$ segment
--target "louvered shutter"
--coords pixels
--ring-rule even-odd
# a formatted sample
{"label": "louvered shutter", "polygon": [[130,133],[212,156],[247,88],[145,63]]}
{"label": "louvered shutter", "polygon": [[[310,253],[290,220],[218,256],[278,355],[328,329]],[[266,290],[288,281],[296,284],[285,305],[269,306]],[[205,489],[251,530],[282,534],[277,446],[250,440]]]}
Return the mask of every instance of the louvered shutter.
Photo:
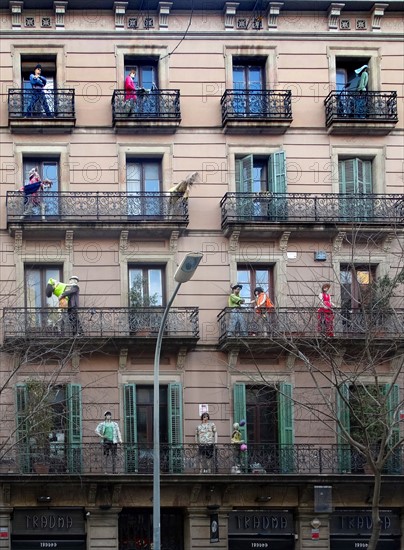
{"label": "louvered shutter", "polygon": [[181,472],[183,468],[183,452],[183,437],[182,392],[181,383],[170,383],[168,386],[168,409],[169,431],[168,435],[169,447],[169,462],[170,472]]}
{"label": "louvered shutter", "polygon": [[280,447],[280,468],[282,473],[290,473],[294,471],[294,422],[292,392],[292,385],[288,383],[279,383],[279,390],[277,395],[278,399],[278,439]]}
{"label": "louvered shutter", "polygon": [[16,419],[17,423],[16,428],[16,444],[17,454],[21,472],[24,473],[29,473],[30,469],[30,458],[29,445],[28,428],[26,419],[27,403],[28,396],[26,384],[22,383],[16,385]]}
{"label": "louvered shutter", "polygon": [[351,448],[344,436],[343,429],[345,429],[349,434],[350,430],[349,392],[350,394],[349,383],[344,383],[338,388],[336,397],[338,422],[337,423],[338,460],[339,473],[351,473]]}
{"label": "louvered shutter", "polygon": [[138,461],[137,438],[137,427],[136,404],[136,384],[124,384],[123,391],[124,431],[125,459],[125,473],[133,473],[138,471]]}
{"label": "louvered shutter", "polygon": [[68,437],[68,445],[67,462],[69,472],[80,473],[82,469],[82,417],[81,394],[81,385],[77,384],[68,384],[66,388],[67,400]]}

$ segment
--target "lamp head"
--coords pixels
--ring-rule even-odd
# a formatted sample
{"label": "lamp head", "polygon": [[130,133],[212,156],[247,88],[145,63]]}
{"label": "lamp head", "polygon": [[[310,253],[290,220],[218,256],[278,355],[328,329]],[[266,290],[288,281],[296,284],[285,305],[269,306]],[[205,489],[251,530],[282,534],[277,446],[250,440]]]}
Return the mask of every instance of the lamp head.
{"label": "lamp head", "polygon": [[191,279],[201,260],[203,256],[203,254],[199,252],[193,252],[187,254],[183,259],[177,269],[174,276],[175,281],[179,283],[185,283]]}

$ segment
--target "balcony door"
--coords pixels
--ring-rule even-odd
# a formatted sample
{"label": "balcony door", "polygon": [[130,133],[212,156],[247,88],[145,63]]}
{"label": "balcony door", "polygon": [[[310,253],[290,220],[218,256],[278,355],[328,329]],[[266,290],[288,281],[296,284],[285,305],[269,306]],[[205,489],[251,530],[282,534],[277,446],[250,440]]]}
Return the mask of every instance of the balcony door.
{"label": "balcony door", "polygon": [[[37,56],[34,58],[22,56],[21,61],[21,78],[23,90],[30,91],[32,90],[32,86],[30,82],[30,75],[34,73],[34,69],[37,64],[41,64],[42,68],[41,75],[46,78],[46,84],[43,90],[50,92],[46,94],[46,100],[50,110],[53,114],[58,111],[55,108],[53,90],[56,90],[57,86],[56,81],[56,60],[54,57],[49,59],[43,59]],[[24,95],[24,104],[23,112],[27,112],[27,110],[31,100],[31,95]],[[35,107],[34,112],[38,110],[38,114],[43,115],[44,113],[42,106],[38,103]]]}
{"label": "balcony door", "polygon": [[[153,386],[138,384],[125,384],[124,389],[124,440],[126,444],[126,472],[145,472],[152,473],[153,467]],[[160,437],[161,447],[160,451],[162,471],[179,472],[182,468],[183,422],[182,415],[182,388],[180,383],[171,383],[167,385],[161,385],[159,389],[159,401]]]}
{"label": "balcony door", "polygon": [[234,421],[246,420],[246,424],[242,429],[242,437],[250,447],[248,451],[248,461],[242,453],[239,457],[242,468],[248,472],[254,467],[258,470],[262,469],[269,473],[274,472],[291,473],[294,469],[294,425],[292,391],[292,385],[284,382],[277,385],[269,385],[236,383],[233,389],[234,411]]}
{"label": "balcony door", "polygon": [[264,66],[260,64],[253,64],[249,62],[244,63],[236,60],[233,66],[233,88],[235,92],[233,109],[237,114],[244,116],[257,116],[265,112],[262,93],[265,88],[264,73]]}
{"label": "balcony door", "polygon": [[341,221],[353,222],[370,221],[373,219],[373,199],[368,196],[373,193],[372,170],[372,161],[359,158],[351,158],[349,159],[340,159],[338,163],[339,175],[339,191],[343,196],[339,198],[340,204],[340,213]]}
{"label": "balcony door", "polygon": [[49,278],[53,278],[58,281],[61,281],[62,272],[62,268],[57,266],[35,266],[25,265],[25,307],[28,308],[26,314],[26,332],[28,333],[33,330],[44,331],[51,330],[54,326],[56,331],[60,322],[60,315],[58,311],[58,299],[53,295],[49,298],[46,297],[45,292],[46,284]]}
{"label": "balcony door", "polygon": [[138,88],[136,102],[136,112],[144,116],[152,118],[159,115],[159,99],[158,90],[159,86],[158,79],[158,60],[151,58],[133,58],[132,60],[129,58],[125,60],[125,78],[129,74],[131,67],[136,69],[135,85]]}
{"label": "balcony door", "polygon": [[37,194],[37,199],[33,199],[32,209],[30,209],[31,216],[40,217],[45,221],[47,217],[57,216],[59,212],[59,160],[54,158],[34,157],[26,156],[23,161],[23,169],[24,185],[29,184],[29,174],[32,169],[37,169],[42,181],[46,179],[51,181],[52,185],[41,192]]}
{"label": "balcony door", "polygon": [[150,160],[128,161],[126,166],[128,215],[132,217],[151,218],[160,218],[163,211],[161,192],[161,165],[160,161]]}

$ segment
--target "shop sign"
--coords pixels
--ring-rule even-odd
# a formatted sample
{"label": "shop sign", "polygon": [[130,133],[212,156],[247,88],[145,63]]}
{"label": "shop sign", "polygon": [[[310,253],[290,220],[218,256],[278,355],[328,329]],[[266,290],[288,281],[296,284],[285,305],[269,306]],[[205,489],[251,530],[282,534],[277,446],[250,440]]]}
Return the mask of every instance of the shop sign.
{"label": "shop sign", "polygon": [[[330,543],[330,550],[368,550],[368,536],[366,540],[357,538],[358,539],[349,539],[341,537],[342,538],[331,538]],[[386,539],[379,539],[377,546],[377,550],[400,550],[400,542],[399,538],[394,539],[390,538]]]}
{"label": "shop sign", "polygon": [[80,550],[85,550],[85,540],[47,540],[12,540],[12,546],[13,550],[69,550],[73,549]]}
{"label": "shop sign", "polygon": [[210,543],[215,543],[219,542],[219,525],[218,514],[211,514],[210,519]]}
{"label": "shop sign", "polygon": [[82,509],[51,509],[47,510],[36,508],[34,509],[15,509],[13,514],[12,531],[13,535],[62,535],[66,534],[73,535],[80,535],[85,533],[85,527],[84,514]]}
{"label": "shop sign", "polygon": [[293,550],[295,547],[294,540],[289,537],[288,539],[275,537],[270,539],[268,538],[251,538],[249,537],[244,539],[238,538],[229,538],[229,550]]}
{"label": "shop sign", "polygon": [[0,539],[8,539],[9,537],[9,531],[7,527],[0,527]]}
{"label": "shop sign", "polygon": [[248,534],[255,535],[282,535],[289,536],[294,534],[294,528],[293,515],[290,511],[276,510],[267,510],[263,511],[257,510],[242,510],[229,512],[229,522],[228,531],[229,535],[244,535]]}
{"label": "shop sign", "polygon": [[[330,535],[370,535],[372,527],[372,519],[370,510],[359,510],[351,509],[338,511],[332,514],[330,518]],[[380,512],[381,524],[381,534],[384,536],[396,536],[400,535],[400,520],[398,514],[390,510],[383,510]]]}

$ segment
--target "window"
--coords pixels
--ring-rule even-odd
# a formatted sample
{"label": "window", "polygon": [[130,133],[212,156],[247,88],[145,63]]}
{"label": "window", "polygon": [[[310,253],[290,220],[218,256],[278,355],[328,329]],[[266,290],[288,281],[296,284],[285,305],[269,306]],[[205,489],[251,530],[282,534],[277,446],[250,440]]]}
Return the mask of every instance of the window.
{"label": "window", "polygon": [[32,169],[36,169],[39,174],[41,181],[47,179],[51,181],[52,185],[48,187],[42,192],[38,193],[34,199],[31,195],[27,206],[27,203],[24,209],[25,215],[36,216],[42,215],[42,220],[48,216],[56,216],[59,212],[59,206],[57,198],[59,189],[59,160],[52,157],[33,157],[28,155],[23,157],[23,170],[24,186],[30,182],[29,178],[29,174]]}
{"label": "window", "polygon": [[[151,473],[153,465],[153,385],[127,384],[124,387],[124,416],[125,420],[124,431],[124,440],[127,444],[126,453],[126,472],[145,471]],[[165,386],[161,385],[159,394],[160,402],[160,441],[167,446],[161,450],[162,468],[172,471],[178,471],[182,468],[180,447],[183,443],[182,418],[182,389],[180,383],[171,383]]]}
{"label": "window", "polygon": [[370,296],[371,283],[376,279],[376,266],[365,266],[359,265],[351,266],[342,264],[340,273],[341,295],[341,308],[344,315],[348,314],[351,309],[359,309],[363,307],[369,302]]}
{"label": "window", "polygon": [[129,268],[129,305],[136,307],[162,306],[164,305],[163,294],[164,268],[159,266],[138,266]]}
{"label": "window", "polygon": [[25,265],[25,306],[28,308],[58,308],[58,299],[53,295],[49,298],[46,297],[45,292],[46,284],[49,278],[53,278],[58,281],[60,281],[62,277],[62,267],[58,266],[51,266]]}
{"label": "window", "polygon": [[126,167],[126,175],[128,199],[128,216],[142,216],[146,217],[161,216],[163,209],[161,191],[161,161],[151,160],[138,160],[134,161],[128,161]]}
{"label": "window", "polygon": [[356,91],[355,83],[360,81],[360,79],[355,72],[355,70],[360,68],[364,65],[369,65],[369,57],[336,57],[336,87],[337,91],[341,91],[345,89],[347,84],[350,84],[350,90],[353,86]]}
{"label": "window", "polygon": [[158,79],[158,59],[151,57],[140,57],[131,58],[129,57],[125,59],[125,79],[129,74],[132,67],[136,70],[135,85],[138,90],[136,94],[135,105],[135,109],[138,113],[142,113],[146,116],[155,115],[159,114],[159,99],[158,94],[154,93],[158,90],[159,86]]}
{"label": "window", "polygon": [[[399,424],[395,416],[399,401],[399,385],[382,384],[378,387],[374,384],[368,384],[359,382],[355,385],[347,383],[341,385],[337,394],[338,419],[341,424],[338,428],[339,460],[339,467],[341,472],[363,472],[365,467],[365,459],[363,455],[349,445],[343,435],[342,427],[351,434],[354,439],[365,446],[369,445],[377,452],[381,437],[386,435],[386,430],[391,430],[390,445],[394,446],[399,440]],[[399,457],[394,452],[386,463],[387,473],[397,472],[399,465]],[[388,396],[384,407],[382,407],[384,396]]]}
{"label": "window", "polygon": [[284,473],[293,471],[293,447],[294,439],[293,416],[292,385],[284,382],[274,385],[251,385],[237,382],[234,386],[234,421],[246,420],[246,424],[243,430],[243,438],[249,446],[249,464],[258,463],[267,471],[280,471]]}
{"label": "window", "polygon": [[357,158],[351,158],[347,159],[338,159],[339,186],[339,193],[346,197],[340,197],[340,216],[350,221],[358,221],[371,219],[373,216],[373,202],[371,198],[365,196],[373,193],[372,160]]}
{"label": "window", "polygon": [[287,185],[286,180],[286,157],[284,151],[279,151],[265,157],[256,155],[249,155],[242,158],[236,158],[235,168],[236,172],[236,191],[239,193],[257,193],[256,197],[240,197],[238,200],[238,214],[248,219],[251,217],[260,217],[278,220],[287,217],[287,202],[285,197],[269,197],[268,193],[285,194]]}
{"label": "window", "polygon": [[262,92],[265,88],[265,59],[249,58],[239,58],[235,57],[233,60],[233,88],[235,92],[233,103],[233,109],[235,113],[241,114],[247,116],[251,114],[259,114],[265,111],[262,99]]}
{"label": "window", "polygon": [[240,265],[237,269],[237,282],[243,285],[240,295],[247,301],[254,299],[254,290],[257,286],[261,286],[268,294],[272,302],[274,302],[274,281],[273,266],[246,266]]}
{"label": "window", "polygon": [[46,381],[42,382],[36,378],[17,385],[16,389],[17,433],[20,463],[25,474],[36,470],[36,464],[41,464],[48,468],[50,472],[81,472],[81,436],[82,432],[81,395],[81,386],[77,384],[58,385],[50,386]]}
{"label": "window", "polygon": [[[153,542],[153,518],[152,509],[150,508],[123,508],[119,515],[119,520],[118,524],[119,532],[119,550],[128,550],[128,548],[139,549],[148,549],[152,548]],[[161,532],[164,533],[164,544],[163,548],[179,550],[184,550],[184,524],[183,511],[180,509],[173,509],[161,508]]]}

